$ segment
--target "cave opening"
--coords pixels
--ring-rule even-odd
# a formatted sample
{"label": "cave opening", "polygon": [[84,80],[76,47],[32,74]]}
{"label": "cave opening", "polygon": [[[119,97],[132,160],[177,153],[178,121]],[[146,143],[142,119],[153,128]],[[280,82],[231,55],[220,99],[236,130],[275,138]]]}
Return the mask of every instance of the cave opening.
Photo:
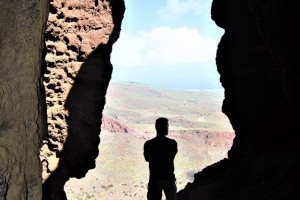
{"label": "cave opening", "polygon": [[[149,16],[156,15],[162,19],[161,23],[149,21],[148,15],[145,11],[148,5],[136,5],[127,1],[125,16],[123,20],[121,36],[113,48],[112,57],[112,63],[114,67],[106,98],[106,103],[103,115],[99,149],[99,155],[96,161],[96,168],[89,171],[82,180],[72,179],[66,183],[65,190],[69,199],[83,198],[92,199],[145,199],[147,191],[148,175],[148,166],[143,157],[143,145],[146,140],[155,137],[154,123],[156,118],[163,116],[170,119],[170,130],[169,137],[175,139],[178,143],[179,151],[175,160],[175,170],[178,190],[183,189],[188,182],[192,182],[195,174],[207,166],[216,162],[226,157],[234,136],[232,128],[227,118],[221,111],[223,92],[216,69],[214,59],[216,52],[216,47],[222,33],[210,18],[210,0],[203,4],[199,10],[193,10],[195,5],[190,5],[189,11],[196,12],[191,16],[185,12],[182,16],[166,16],[162,13],[172,12],[167,0],[164,4],[151,5]],[[138,18],[142,23],[148,25],[144,27],[133,19],[141,15],[141,9],[145,18]],[[152,9],[157,9],[156,14]],[[174,10],[174,15],[179,15]]]}
{"label": "cave opening", "polygon": [[[199,34],[188,24],[183,28],[172,25],[152,26],[144,9],[135,18],[147,26],[136,33],[129,32],[127,49],[123,54],[134,62],[127,62],[134,68],[122,68],[129,73],[138,71],[143,63],[150,62],[150,68],[135,75],[143,80],[151,80],[158,85],[150,85],[131,78],[124,84],[111,82],[111,86],[121,87],[120,91],[109,89],[101,136],[100,153],[95,171],[95,162],[98,152],[100,128],[106,93],[112,70],[110,56],[113,44],[117,40],[124,9],[124,0],[93,0],[77,1],[54,0],[37,2],[33,0],[26,2],[8,1],[2,4],[9,14],[1,12],[4,24],[1,33],[1,72],[2,76],[1,95],[1,152],[0,199],[36,199],[51,200],[66,199],[65,188],[69,199],[144,199],[148,171],[141,152],[144,141],[154,136],[153,122],[160,114],[169,118],[171,123],[170,136],[178,140],[180,153],[187,152],[181,158],[178,154],[175,174],[179,184],[184,175],[193,175],[192,164],[196,160],[197,172],[208,156],[214,157],[226,145],[223,134],[218,134],[219,127],[224,132],[226,125],[216,123],[223,119],[218,105],[222,103],[212,89],[200,88],[201,98],[195,98],[190,94],[199,88],[187,88],[188,82],[180,80],[188,71],[196,74],[199,81],[208,73],[200,73],[188,63],[184,63],[185,70],[179,73],[174,65],[187,57],[192,61],[200,55],[210,59],[208,55],[209,43],[201,42],[207,52],[192,48]],[[299,122],[299,81],[298,76],[299,57],[297,21],[299,17],[297,2],[275,1],[236,1],[214,1],[213,17],[217,24],[227,30],[219,46],[217,60],[222,82],[226,90],[226,99],[223,105],[224,112],[229,116],[237,135],[228,159],[214,164],[195,176],[196,181],[178,194],[180,199],[278,199],[299,199],[299,135],[297,131]],[[202,19],[203,9],[197,10],[195,4],[206,0],[172,0],[163,2],[152,16],[156,23],[159,16],[177,23],[182,15],[197,13],[197,19]],[[44,77],[48,121],[48,132],[46,126],[43,91],[40,87],[41,71],[45,72]],[[45,34],[45,46],[42,40],[47,11],[50,11]],[[123,66],[114,61],[114,79]],[[63,188],[70,177],[84,178],[72,183]],[[164,35],[184,30],[184,42],[175,34]],[[174,78],[175,83],[185,88],[168,88],[173,82],[168,78]],[[43,135],[43,146],[40,152],[41,162],[36,158]],[[150,49],[141,48],[134,52],[131,48],[139,44]],[[43,197],[41,197],[41,166],[43,178]],[[198,53],[196,57],[191,57],[189,48]],[[48,69],[38,68],[45,60]],[[147,5],[148,12],[158,1]],[[183,167],[189,167],[187,173],[180,173]],[[156,69],[154,79],[151,75],[151,69]],[[185,112],[177,114],[183,106]],[[103,167],[103,173],[98,172],[99,167]],[[144,164],[139,168],[137,160]],[[116,47],[114,52],[121,57]],[[173,53],[175,49],[180,49],[179,53]],[[182,167],[178,161],[184,159]],[[215,98],[207,98],[208,93]],[[69,21],[78,15],[75,21]],[[163,41],[169,41],[169,47]],[[194,120],[185,120],[187,116]],[[52,7],[46,5],[50,2]]]}

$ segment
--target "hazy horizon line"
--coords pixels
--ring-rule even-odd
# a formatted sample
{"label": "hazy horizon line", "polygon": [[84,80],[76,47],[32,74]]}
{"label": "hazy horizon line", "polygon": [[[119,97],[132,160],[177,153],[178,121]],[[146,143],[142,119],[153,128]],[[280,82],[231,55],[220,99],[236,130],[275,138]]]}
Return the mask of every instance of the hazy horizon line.
{"label": "hazy horizon line", "polygon": [[128,84],[134,84],[138,85],[145,86],[158,89],[169,90],[185,91],[190,92],[199,92],[204,91],[221,92],[225,90],[222,88],[211,89],[205,88],[189,89],[185,89],[177,87],[160,86],[153,84],[149,83],[145,83],[136,81],[128,81],[114,80],[110,80],[110,83]]}

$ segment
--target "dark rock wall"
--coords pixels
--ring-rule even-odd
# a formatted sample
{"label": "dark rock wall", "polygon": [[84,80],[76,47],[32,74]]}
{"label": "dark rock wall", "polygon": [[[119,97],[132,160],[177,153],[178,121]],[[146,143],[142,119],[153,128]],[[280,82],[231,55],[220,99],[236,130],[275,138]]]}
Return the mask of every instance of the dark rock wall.
{"label": "dark rock wall", "polygon": [[44,90],[41,86],[42,68],[41,66],[42,60],[43,39],[48,10],[48,2],[45,0],[1,0],[0,5],[0,199],[17,200],[40,200],[42,195],[42,186],[41,167],[39,157],[39,151],[41,144],[41,139],[45,133],[46,127],[45,121],[46,117],[46,109],[44,109]]}
{"label": "dark rock wall", "polygon": [[43,165],[43,176],[44,180],[43,191],[43,199],[55,200],[66,199],[65,193],[63,189],[66,181],[71,177],[82,178],[91,169],[95,168],[95,160],[98,155],[99,138],[102,115],[102,111],[104,107],[106,91],[111,77],[112,69],[110,58],[113,43],[118,39],[121,27],[121,23],[125,9],[123,0],[90,0],[84,1],[74,0],[70,1],[58,0],[54,0],[50,2],[50,11],[46,33],[46,52],[47,70],[45,76],[44,83],[46,88],[49,134],[44,140],[44,144],[41,153],[41,158]]}
{"label": "dark rock wall", "polygon": [[[0,199],[19,200],[33,200],[42,198],[42,179],[41,174],[43,168],[43,199],[66,199],[63,189],[65,182],[71,177],[82,178],[89,169],[94,168],[98,150],[100,126],[106,91],[112,72],[110,57],[113,43],[118,39],[125,6],[123,0],[97,1],[51,1],[49,18],[46,33],[46,45],[45,54],[47,65],[44,80],[47,98],[49,133],[45,134],[46,121],[43,92],[41,85],[42,68],[43,36],[48,10],[48,1],[27,0],[14,1],[2,0],[0,4],[0,162]],[[300,178],[299,115],[300,86],[299,71],[299,22],[300,6],[297,0],[213,0],[212,17],[218,25],[226,30],[219,45],[216,60],[221,82],[225,90],[223,110],[230,120],[236,133],[232,149],[228,153],[229,157],[207,168],[195,175],[195,181],[178,194],[179,199],[189,200],[198,199],[249,200],[300,199],[300,187],[298,183]],[[42,163],[41,167],[38,153],[42,137],[45,137],[40,156]]]}
{"label": "dark rock wall", "polygon": [[299,62],[299,34],[300,5],[298,1],[290,1],[278,0],[274,1],[238,0],[214,0],[212,7],[212,17],[218,26],[224,28],[225,32],[219,44],[216,61],[219,72],[221,76],[220,80],[225,90],[225,98],[223,104],[223,112],[229,117],[236,134],[232,148],[228,154],[229,158],[211,166],[196,175],[194,183],[187,186],[183,191],[179,192],[179,199],[189,200],[196,199],[239,199],[244,200],[251,199],[300,199],[300,193],[298,181],[300,177],[300,171],[299,122],[300,118],[299,107],[300,82],[298,77],[300,73]]}

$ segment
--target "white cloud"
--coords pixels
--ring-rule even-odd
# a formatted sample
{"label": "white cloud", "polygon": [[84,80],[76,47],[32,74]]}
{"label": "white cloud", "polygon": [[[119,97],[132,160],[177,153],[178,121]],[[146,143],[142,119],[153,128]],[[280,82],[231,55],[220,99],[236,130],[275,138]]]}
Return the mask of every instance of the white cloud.
{"label": "white cloud", "polygon": [[166,66],[190,64],[214,63],[217,46],[219,40],[209,38],[202,36],[198,30],[184,27],[173,29],[166,27],[158,27],[148,32],[141,31],[137,36],[128,35],[122,31],[121,36],[117,42],[113,47],[112,63],[117,67],[129,67]]}
{"label": "white cloud", "polygon": [[159,9],[158,8],[157,14],[162,18],[166,20],[171,20],[176,19],[186,14],[191,12],[198,15],[202,12],[204,4],[208,2],[208,0],[167,0],[165,6]]}

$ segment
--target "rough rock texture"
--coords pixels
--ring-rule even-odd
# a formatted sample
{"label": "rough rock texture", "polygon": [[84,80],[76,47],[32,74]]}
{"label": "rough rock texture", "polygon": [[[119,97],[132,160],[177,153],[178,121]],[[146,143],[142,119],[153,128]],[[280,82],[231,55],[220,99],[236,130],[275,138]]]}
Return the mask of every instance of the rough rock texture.
{"label": "rough rock texture", "polygon": [[300,198],[300,188],[299,181],[300,177],[299,116],[300,81],[299,76],[300,68],[299,33],[300,6],[299,1],[292,0],[288,1],[282,0],[271,1],[247,0],[214,0],[212,7],[212,17],[216,24],[226,30],[222,38],[218,48],[216,61],[222,84],[225,89],[225,98],[223,104],[223,112],[229,117],[236,134],[232,148],[228,154],[229,158],[206,168],[195,176],[195,181],[178,194],[179,199],[186,200],[202,199],[207,200],[264,200],[287,199],[291,200]]}
{"label": "rough rock texture", "polygon": [[101,129],[103,129],[109,131],[111,133],[130,133],[134,131],[132,128],[130,128],[121,122],[112,118],[107,116],[103,116],[102,121],[102,125]]}
{"label": "rough rock texture", "polygon": [[65,193],[63,189],[65,183],[70,177],[83,178],[88,170],[95,168],[95,160],[98,154],[99,137],[103,107],[105,103],[105,95],[111,76],[112,70],[112,66],[110,62],[110,55],[113,43],[118,39],[125,6],[123,0],[88,0],[84,1],[78,0],[52,0],[50,3],[49,15],[45,37],[46,37],[46,55],[47,69],[44,79],[44,83],[46,90],[46,101],[47,105],[49,133],[44,140],[44,144],[41,150],[41,159],[43,166],[43,199],[48,199],[55,200],[66,199]]}
{"label": "rough rock texture", "polygon": [[72,87],[75,78],[86,58],[98,45],[107,43],[113,28],[113,23],[111,13],[111,9],[108,2],[101,3],[96,6],[94,1],[85,1],[87,2],[55,0],[50,2],[50,11],[45,35],[46,47],[46,53],[45,57],[47,64],[47,70],[44,76],[44,83],[46,91],[46,99],[47,105],[49,133],[41,152],[41,156],[44,168],[43,179],[47,179],[51,172],[55,170],[59,161],[57,153],[62,151],[65,142],[68,134],[68,126],[66,121],[67,111],[65,108],[65,102]]}
{"label": "rough rock texture", "polygon": [[42,193],[42,186],[41,167],[39,157],[39,150],[41,146],[41,141],[46,129],[46,109],[44,109],[44,91],[41,83],[42,71],[41,63],[42,63],[43,36],[48,12],[48,2],[45,0],[20,0],[16,1],[8,0],[1,0],[0,5],[0,199],[17,200],[40,200]]}

